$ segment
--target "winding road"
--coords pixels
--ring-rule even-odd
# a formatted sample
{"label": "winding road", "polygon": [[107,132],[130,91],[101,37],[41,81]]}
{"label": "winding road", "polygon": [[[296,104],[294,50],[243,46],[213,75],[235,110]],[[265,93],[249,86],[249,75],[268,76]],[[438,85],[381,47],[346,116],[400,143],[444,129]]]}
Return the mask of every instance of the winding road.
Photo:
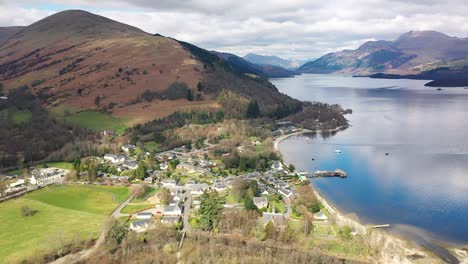
{"label": "winding road", "polygon": [[96,241],[93,247],[80,251],[76,253],[67,255],[52,262],[52,264],[69,264],[76,263],[85,259],[91,256],[105,241],[106,235],[110,227],[111,220],[116,219],[122,216],[126,216],[121,214],[121,210],[129,204],[129,203],[135,196],[131,195],[113,211],[103,229],[100,235]]}

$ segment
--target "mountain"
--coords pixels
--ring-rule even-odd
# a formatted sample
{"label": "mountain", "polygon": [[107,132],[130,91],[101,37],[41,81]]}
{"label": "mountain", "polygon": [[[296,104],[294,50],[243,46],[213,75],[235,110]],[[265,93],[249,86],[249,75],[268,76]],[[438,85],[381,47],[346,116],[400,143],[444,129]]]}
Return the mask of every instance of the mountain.
{"label": "mountain", "polygon": [[243,58],[248,61],[255,64],[262,65],[272,65],[281,67],[289,70],[297,68],[297,65],[293,62],[289,60],[284,59],[277,56],[268,56],[260,55],[252,53],[250,53],[243,57]]}
{"label": "mountain", "polygon": [[12,27],[0,27],[0,43],[1,43],[7,40],[22,29],[25,27],[18,26],[14,26]]}
{"label": "mountain", "polygon": [[468,58],[468,39],[453,37],[434,31],[411,31],[402,35],[394,41],[370,41],[365,43],[356,50],[345,50],[338,52],[327,54],[316,60],[305,64],[300,67],[298,71],[304,73],[337,73],[360,74],[366,75],[380,72],[394,74],[406,74],[422,72],[428,70],[433,69],[434,64],[443,64],[446,66],[452,66],[453,62]]}
{"label": "mountain", "polygon": [[107,112],[115,116],[129,118],[137,122],[143,122],[171,114],[176,111],[198,108],[207,109],[218,109],[224,106],[217,97],[226,90],[245,101],[257,100],[263,114],[270,114],[278,108],[297,109],[300,102],[278,92],[276,88],[265,79],[247,76],[240,67],[193,45],[159,35],[151,35],[137,28],[80,10],[69,10],[52,15],[20,30],[0,45],[0,80],[5,90],[26,86],[45,102],[49,109],[95,110]]}
{"label": "mountain", "polygon": [[290,77],[297,74],[293,71],[285,69],[279,66],[267,64],[257,64],[250,62],[247,60],[234,54],[212,51],[212,53],[227,61],[234,67],[238,68],[244,73],[248,74],[252,74],[269,78]]}

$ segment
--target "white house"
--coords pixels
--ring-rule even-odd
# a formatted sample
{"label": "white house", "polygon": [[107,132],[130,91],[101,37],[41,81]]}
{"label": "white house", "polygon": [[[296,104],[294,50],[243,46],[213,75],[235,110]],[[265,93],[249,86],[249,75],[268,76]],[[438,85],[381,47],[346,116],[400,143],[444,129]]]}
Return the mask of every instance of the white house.
{"label": "white house", "polygon": [[173,179],[164,179],[162,182],[162,186],[166,188],[171,188],[176,186],[176,181]]}
{"label": "white house", "polygon": [[281,171],[283,170],[283,166],[281,162],[279,161],[275,161],[272,165],[272,167],[271,168],[277,171]]}
{"label": "white house", "polygon": [[122,150],[126,152],[129,152],[135,149],[137,147],[134,145],[130,144],[126,144],[122,146]]}
{"label": "white house", "polygon": [[11,189],[12,188],[13,188],[21,186],[25,184],[25,180],[24,179],[21,179],[17,180],[18,181],[12,183],[9,185]]}
{"label": "white house", "polygon": [[227,190],[227,186],[223,183],[215,183],[212,188],[216,190],[218,192],[222,192],[226,190]]}
{"label": "white house", "polygon": [[182,215],[182,209],[180,208],[178,203],[172,203],[170,204],[164,208],[164,216],[178,216]]}
{"label": "white house", "polygon": [[201,183],[203,184],[186,184],[185,187],[184,187],[187,192],[190,192],[190,195],[198,196],[204,193],[204,191],[208,189],[209,186],[205,183]]}
{"label": "white house", "polygon": [[288,189],[284,188],[280,188],[279,187],[278,192],[284,196],[286,196],[288,198],[292,196],[292,191]]}
{"label": "white house", "polygon": [[119,163],[124,162],[127,158],[127,156],[122,154],[121,155],[109,154],[105,154],[104,156],[104,160],[111,161],[109,162],[115,163]]}
{"label": "white house", "polygon": [[253,199],[253,203],[255,204],[258,209],[260,209],[268,207],[268,199],[265,197],[254,197]]}
{"label": "white house", "polygon": [[153,182],[153,177],[149,176],[150,177],[147,177],[144,179],[145,183],[152,184]]}
{"label": "white house", "polygon": [[141,232],[146,230],[150,225],[150,220],[148,219],[142,219],[144,220],[139,220],[135,221],[130,224],[130,230],[133,230],[137,232]]}
{"label": "white house", "polygon": [[161,170],[167,170],[168,168],[168,164],[169,163],[166,162],[162,163],[159,165]]}
{"label": "white house", "polygon": [[314,219],[321,220],[328,220],[328,217],[321,211],[318,212],[313,215],[314,217]]}
{"label": "white house", "polygon": [[56,168],[46,168],[35,172],[34,171],[32,175],[29,179],[29,182],[34,185],[38,185],[56,181],[60,180],[61,178],[65,176],[65,174],[69,172],[69,170],[60,169]]}
{"label": "white house", "polygon": [[130,169],[136,169],[138,168],[138,164],[137,162],[133,160],[128,160],[130,161],[125,161],[123,164],[122,163],[123,167]]}

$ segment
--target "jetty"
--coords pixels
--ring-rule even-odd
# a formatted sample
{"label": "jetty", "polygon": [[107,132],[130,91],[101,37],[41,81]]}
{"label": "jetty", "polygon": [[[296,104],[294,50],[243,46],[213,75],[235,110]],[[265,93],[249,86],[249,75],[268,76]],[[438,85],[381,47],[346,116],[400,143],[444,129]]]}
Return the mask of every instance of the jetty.
{"label": "jetty", "polygon": [[337,169],[333,171],[319,170],[318,170],[314,172],[300,172],[299,175],[304,177],[311,178],[330,177],[336,177],[343,178],[347,178],[347,173],[344,171],[340,169]]}
{"label": "jetty", "polygon": [[382,224],[380,225],[375,225],[369,226],[372,228],[385,228],[390,227],[390,224]]}

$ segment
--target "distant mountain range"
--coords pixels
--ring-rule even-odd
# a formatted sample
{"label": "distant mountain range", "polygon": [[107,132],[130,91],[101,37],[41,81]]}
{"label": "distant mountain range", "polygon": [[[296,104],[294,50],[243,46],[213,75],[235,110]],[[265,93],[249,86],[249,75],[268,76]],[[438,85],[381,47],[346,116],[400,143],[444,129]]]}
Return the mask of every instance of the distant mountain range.
{"label": "distant mountain range", "polygon": [[415,74],[435,69],[441,67],[446,67],[455,69],[459,69],[468,65],[468,39],[464,38],[451,37],[439,32],[433,31],[411,31],[402,35],[394,41],[370,41],[365,43],[356,50],[345,50],[333,53],[326,54],[318,59],[307,63],[298,68],[297,72],[304,73],[342,73],[360,75],[369,75],[377,73],[396,74]]}
{"label": "distant mountain range", "polygon": [[[93,110],[106,111],[114,116],[130,118],[136,122],[143,122],[164,116],[178,110],[195,109],[218,109],[224,106],[217,97],[227,90],[245,103],[256,99],[263,114],[269,115],[279,109],[299,109],[302,103],[281,93],[269,82],[260,76],[283,75],[282,70],[270,67],[259,67],[230,56],[217,56],[205,50],[190,44],[159,35],[151,35],[137,28],[80,10],[70,10],[54,14],[26,27],[0,28],[0,81],[5,91],[22,86],[28,86],[31,91],[42,98],[50,108],[65,106],[77,110]],[[256,74],[251,76],[245,73]]]}
{"label": "distant mountain range", "polygon": [[214,51],[212,53],[227,61],[234,67],[240,70],[246,74],[252,74],[269,78],[291,77],[297,74],[295,71],[285,69],[284,67],[268,64],[256,64],[236,55],[230,53],[226,53]]}

